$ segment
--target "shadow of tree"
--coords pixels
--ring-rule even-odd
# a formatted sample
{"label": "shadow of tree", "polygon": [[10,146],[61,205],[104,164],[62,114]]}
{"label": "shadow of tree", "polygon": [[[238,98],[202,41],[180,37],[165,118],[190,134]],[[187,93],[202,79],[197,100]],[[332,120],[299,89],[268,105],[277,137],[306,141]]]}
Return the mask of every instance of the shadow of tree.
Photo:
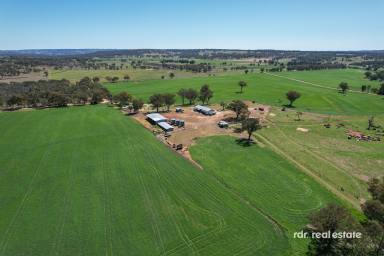
{"label": "shadow of tree", "polygon": [[249,140],[246,138],[238,138],[240,139],[236,139],[236,144],[237,144],[244,147],[248,147],[256,143],[252,140],[253,139]]}

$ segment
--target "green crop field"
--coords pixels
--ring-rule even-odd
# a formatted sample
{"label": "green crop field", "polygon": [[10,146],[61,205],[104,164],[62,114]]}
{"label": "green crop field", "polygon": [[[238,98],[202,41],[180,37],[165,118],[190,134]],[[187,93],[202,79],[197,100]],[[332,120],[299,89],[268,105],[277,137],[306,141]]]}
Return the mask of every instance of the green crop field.
{"label": "green crop field", "polygon": [[379,87],[380,82],[376,81],[371,81],[365,78],[364,77],[364,70],[358,69],[332,69],[328,70],[305,71],[297,72],[287,72],[279,73],[283,76],[300,80],[303,80],[308,82],[326,86],[328,87],[337,88],[340,82],[344,81],[348,83],[351,89],[356,90],[361,90],[361,85],[371,85],[373,89],[375,87]]}
{"label": "green crop field", "polygon": [[301,240],[293,241],[291,232],[300,230],[306,222],[306,215],[312,210],[323,206],[327,202],[338,200],[333,195],[266,147],[253,146],[248,148],[237,145],[232,137],[216,137],[199,140],[191,153],[206,169],[200,170],[156,140],[152,134],[137,123],[114,109],[103,106],[86,106],[24,112],[0,113],[0,128],[0,204],[2,208],[0,214],[0,255],[202,255],[287,255],[304,252],[306,241]]}
{"label": "green crop field", "polygon": [[324,189],[310,178],[298,170],[284,159],[276,154],[264,145],[263,146],[253,145],[249,147],[245,147],[237,144],[235,138],[226,136],[218,136],[199,139],[197,145],[191,148],[191,152],[194,158],[206,168],[205,171],[213,175],[218,181],[226,186],[230,190],[242,197],[248,204],[253,205],[272,217],[287,230],[287,235],[294,249],[292,253],[304,254],[306,249],[304,241],[296,239],[292,239],[294,232],[305,226],[306,222],[306,217],[311,211],[323,207],[325,203],[330,201],[335,200],[330,194],[324,193]]}
{"label": "green crop field", "polygon": [[[204,84],[209,84],[214,93],[214,95],[211,101],[217,103],[221,101],[230,101],[234,99],[253,100],[259,103],[272,104],[270,105],[281,106],[288,103],[285,97],[285,93],[290,90],[298,90],[303,95],[294,104],[298,110],[312,112],[316,112],[330,114],[378,114],[382,113],[384,104],[384,98],[376,95],[351,92],[346,95],[339,93],[336,89],[337,85],[333,88],[329,89],[291,80],[283,77],[277,77],[272,74],[249,73],[249,74],[219,76],[211,77],[188,78],[169,80],[152,80],[136,82],[122,82],[114,84],[105,84],[112,93],[117,93],[121,91],[126,91],[136,96],[147,100],[152,93],[176,92],[181,88],[193,88],[198,89]],[[239,93],[238,81],[245,80],[248,84],[243,93]],[[280,75],[289,73],[275,73]]]}

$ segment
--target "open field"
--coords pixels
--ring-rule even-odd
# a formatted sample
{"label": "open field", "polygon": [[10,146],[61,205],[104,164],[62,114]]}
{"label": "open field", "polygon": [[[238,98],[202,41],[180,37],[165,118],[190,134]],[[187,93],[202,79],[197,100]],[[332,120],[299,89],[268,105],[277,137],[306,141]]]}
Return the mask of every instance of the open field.
{"label": "open field", "polygon": [[[237,145],[232,137],[210,138],[200,141],[194,149],[193,154],[206,170],[201,171],[167,148],[136,122],[113,109],[103,106],[87,106],[26,112],[0,113],[0,121],[11,125],[1,126],[0,159],[1,172],[0,187],[0,203],[8,206],[0,212],[0,251],[2,255],[79,255],[124,255],[128,252],[135,255],[186,255],[191,254],[212,255],[232,255],[236,253],[246,255],[287,255],[304,250],[306,241],[291,241],[292,231],[299,230],[306,221],[305,216],[310,210],[319,208],[327,202],[336,200],[333,195],[269,149],[256,146],[247,148]],[[248,161],[256,163],[246,167],[242,165]],[[230,155],[223,162],[222,155]]]}
{"label": "open field", "polygon": [[[295,111],[282,112],[278,109],[274,109],[268,119],[268,128],[261,130],[257,137],[262,140],[266,140],[274,145],[286,155],[298,162],[320,178],[351,199],[357,202],[361,202],[368,198],[366,190],[366,182],[369,178],[378,176],[382,174],[383,156],[384,146],[383,142],[359,142],[354,139],[348,140],[345,132],[349,129],[356,131],[360,131],[365,134],[375,136],[376,131],[366,131],[368,116],[333,116],[316,114],[305,112],[298,122]],[[379,125],[384,125],[384,116],[380,115],[375,117],[375,123]],[[325,122],[332,125],[329,129],[324,127]],[[307,130],[306,132],[298,131],[297,128],[303,128]]]}
{"label": "open field", "polygon": [[[311,112],[315,112],[329,114],[364,114],[368,115],[381,113],[384,105],[384,98],[380,96],[351,92],[346,95],[336,92],[338,90],[319,87],[281,77],[277,77],[270,74],[250,73],[248,74],[209,77],[191,78],[168,80],[152,80],[137,82],[121,82],[113,84],[105,84],[112,93],[117,93],[121,91],[126,91],[136,96],[147,100],[152,93],[176,92],[181,88],[193,88],[198,89],[204,84],[209,84],[211,88],[214,92],[214,96],[211,101],[217,103],[221,101],[230,101],[234,99],[253,100],[260,103],[281,106],[288,103],[285,97],[285,93],[290,90],[298,90],[303,96],[296,101],[294,105],[298,110]],[[238,81],[245,80],[248,84],[243,93],[239,93]],[[285,73],[275,73],[280,75]]]}
{"label": "open field", "polygon": [[365,78],[364,73],[366,71],[359,69],[332,69],[328,70],[305,71],[297,72],[288,72],[276,73],[283,76],[321,85],[334,88],[338,88],[339,83],[344,81],[348,83],[351,89],[360,91],[362,85],[371,85],[373,89],[375,87],[379,87],[380,83],[379,81],[371,81]]}

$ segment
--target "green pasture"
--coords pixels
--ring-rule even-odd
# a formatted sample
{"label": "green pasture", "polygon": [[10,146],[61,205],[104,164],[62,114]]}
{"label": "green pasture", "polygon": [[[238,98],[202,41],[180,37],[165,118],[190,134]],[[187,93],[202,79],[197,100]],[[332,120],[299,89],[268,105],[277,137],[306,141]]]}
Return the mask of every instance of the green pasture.
{"label": "green pasture", "polygon": [[[259,103],[263,103],[281,107],[283,105],[288,103],[284,94],[290,90],[295,90],[300,92],[302,96],[294,104],[297,110],[330,114],[379,114],[383,112],[384,102],[384,98],[376,95],[351,92],[346,95],[341,94],[335,89],[331,89],[315,86],[281,77],[277,77],[270,74],[250,73],[247,75],[243,74],[179,79],[169,80],[150,80],[134,82],[121,82],[113,84],[105,84],[112,93],[117,93],[122,91],[126,91],[137,97],[147,100],[152,94],[170,92],[175,93],[181,88],[193,88],[198,89],[204,84],[208,84],[215,93],[210,103],[217,103],[221,101],[229,102],[234,99],[253,100]],[[241,94],[238,84],[240,80],[246,81],[248,85]],[[284,75],[289,74],[284,72],[275,74]],[[179,96],[178,103],[181,103]]]}
{"label": "green pasture", "polygon": [[278,73],[283,76],[322,85],[329,87],[338,88],[339,82],[348,82],[351,89],[360,91],[362,85],[371,85],[372,88],[376,87],[378,88],[381,82],[375,81],[371,81],[365,78],[364,73],[366,71],[359,69],[330,69],[328,70],[305,71],[295,72],[286,72]]}
{"label": "green pasture", "polygon": [[[350,129],[356,131],[360,131],[367,135],[378,136],[374,130],[368,131],[367,128],[369,116],[362,116],[358,115],[348,116],[337,116],[321,115],[304,112],[299,122],[295,111],[283,112],[275,107],[272,111],[273,116],[268,116],[267,128],[261,130],[259,134],[277,147],[288,156],[294,159],[304,166],[321,179],[358,204],[360,200],[368,198],[366,182],[370,178],[379,176],[382,172],[382,166],[384,146],[383,142],[349,140],[346,132]],[[384,126],[384,115],[376,115],[374,124]],[[306,132],[298,131],[297,128],[303,128],[309,130]],[[328,128],[323,127],[325,123],[329,123],[332,127]]]}
{"label": "green pasture", "polygon": [[320,208],[327,202],[336,201],[333,195],[269,149],[256,146],[248,148],[237,145],[232,137],[216,137],[199,140],[191,153],[206,169],[200,170],[156,140],[152,134],[130,118],[111,108],[104,106],[84,106],[26,112],[0,113],[0,190],[0,255],[231,255],[291,255],[295,252],[302,253],[305,249],[306,241],[292,239],[292,232],[300,230],[306,222],[306,215],[312,210]]}

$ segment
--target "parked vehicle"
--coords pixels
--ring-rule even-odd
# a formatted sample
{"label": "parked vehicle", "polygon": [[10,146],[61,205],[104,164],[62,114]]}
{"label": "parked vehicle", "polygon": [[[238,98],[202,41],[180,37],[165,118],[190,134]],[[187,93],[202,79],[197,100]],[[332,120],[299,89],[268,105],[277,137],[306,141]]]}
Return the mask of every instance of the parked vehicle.
{"label": "parked vehicle", "polygon": [[229,125],[229,123],[225,121],[222,120],[218,122],[218,126],[221,128],[227,128]]}

